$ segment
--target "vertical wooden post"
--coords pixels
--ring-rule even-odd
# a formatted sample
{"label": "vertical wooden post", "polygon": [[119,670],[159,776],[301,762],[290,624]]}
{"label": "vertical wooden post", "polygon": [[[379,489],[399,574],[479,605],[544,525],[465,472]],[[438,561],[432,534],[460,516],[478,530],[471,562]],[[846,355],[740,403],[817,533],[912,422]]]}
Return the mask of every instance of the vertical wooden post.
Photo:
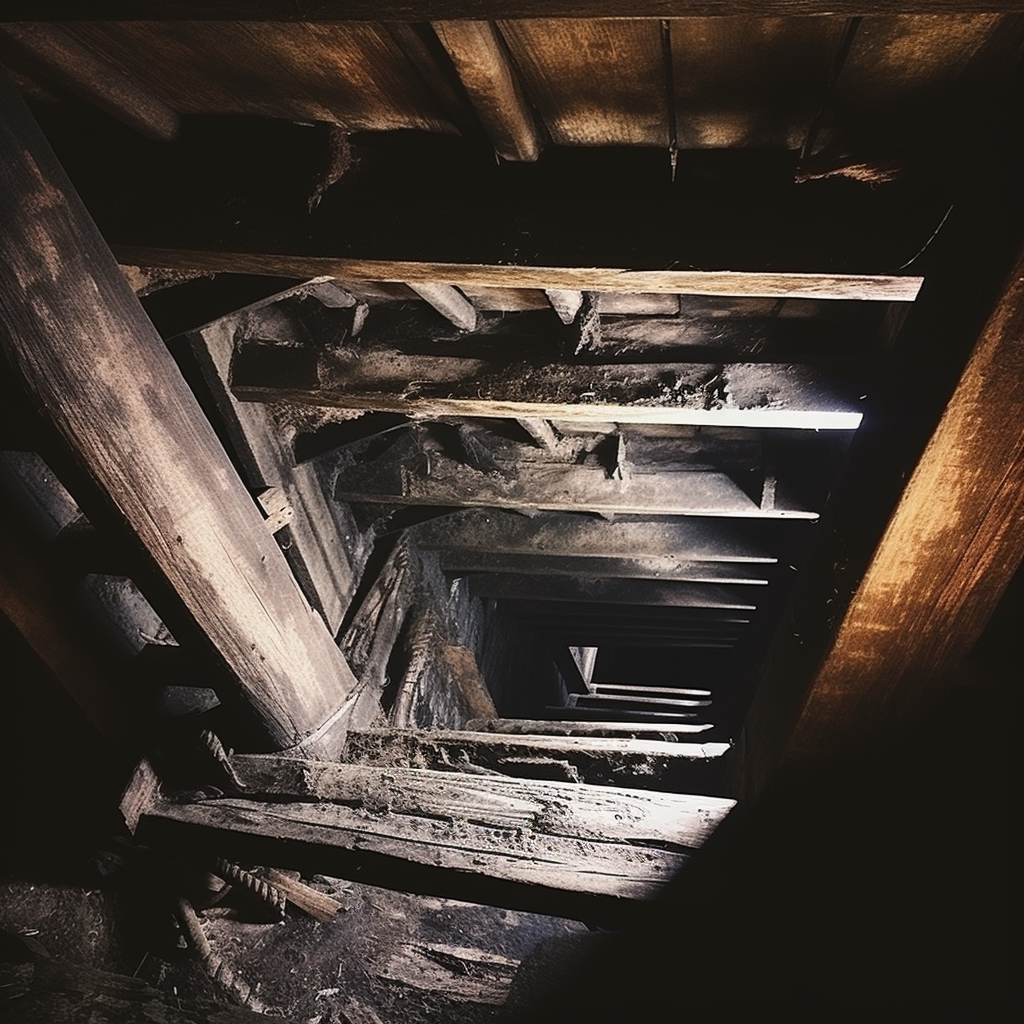
{"label": "vertical wooden post", "polygon": [[280,551],[164,345],[124,279],[114,259],[12,85],[0,79],[0,348],[15,383],[41,413],[68,464],[78,499],[143,553],[152,599],[181,639],[199,640],[224,672],[221,699],[252,712],[251,745],[278,750],[301,744],[311,753],[328,754],[340,739],[333,728],[355,679],[327,630],[302,597]]}

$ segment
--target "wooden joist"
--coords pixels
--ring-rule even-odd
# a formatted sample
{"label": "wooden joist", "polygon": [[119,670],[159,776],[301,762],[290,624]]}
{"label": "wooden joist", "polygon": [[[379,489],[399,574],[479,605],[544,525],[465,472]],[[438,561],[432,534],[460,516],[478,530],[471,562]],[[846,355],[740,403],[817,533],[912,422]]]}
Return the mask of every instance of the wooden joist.
{"label": "wooden joist", "polygon": [[817,368],[790,364],[736,363],[727,365],[671,362],[659,363],[552,364],[466,357],[409,354],[398,349],[365,352],[353,347],[326,353],[274,345],[242,345],[232,361],[232,387],[237,397],[250,401],[287,401],[318,406],[359,408],[435,417],[454,416],[527,418],[644,423],[849,430],[858,427],[861,417],[856,396]]}
{"label": "wooden joist", "polygon": [[497,28],[492,22],[481,20],[431,20],[435,33],[451,59],[462,83],[498,155],[509,161],[536,161],[540,155],[542,140],[530,106]]}
{"label": "wooden joist", "polygon": [[342,523],[324,494],[314,466],[295,464],[291,451],[269,410],[262,406],[236,401],[228,386],[233,334],[247,310],[240,310],[237,316],[228,316],[176,340],[176,344],[188,349],[197,363],[227,431],[246,485],[255,492],[274,487],[282,489],[293,513],[290,523],[290,542],[285,555],[301,585],[307,585],[307,599],[322,614],[330,632],[336,634],[357,585],[351,560],[356,553],[352,545],[344,543]]}
{"label": "wooden joist", "polygon": [[623,268],[593,268],[361,259],[297,254],[291,255],[119,243],[112,247],[119,260],[126,264],[200,270],[209,273],[262,274],[303,278],[330,276],[345,282],[449,283],[462,289],[487,288],[600,291],[627,293],[652,293],[901,302],[913,302],[924,279],[919,276],[819,273],[688,270],[630,270]]}
{"label": "wooden joist", "polygon": [[[249,848],[281,858],[286,852],[290,863],[319,864],[322,871],[363,869],[364,879],[383,864],[391,869],[384,883],[428,879],[433,890],[465,894],[467,884],[497,903],[519,890],[636,900],[652,899],[728,813],[735,802],[718,797],[673,795],[616,788],[411,769],[325,763],[298,759],[242,755],[231,760],[246,797],[183,803],[154,794],[140,809],[140,836],[155,828],[185,841],[212,843],[231,852]],[[420,872],[402,875],[401,864]]]}
{"label": "wooden joist", "polygon": [[720,767],[730,748],[728,743],[672,742],[660,739],[618,738],[599,736],[574,736],[489,734],[468,731],[368,729],[349,731],[344,752],[346,762],[385,767],[399,765],[407,767],[454,771],[482,768],[512,776],[522,775],[527,764],[553,760],[570,765],[583,783],[692,793]]}
{"label": "wooden joist", "polygon": [[[299,8],[283,0],[221,0],[213,6],[201,0],[22,0],[10,0],[10,16],[26,19],[140,19],[169,22],[199,20],[309,21],[381,21],[412,22],[441,19],[472,19],[481,17],[480,0],[321,0],[314,6]],[[820,15],[892,15],[904,13],[945,14],[1020,10],[1014,0],[807,0],[657,0],[635,14],[641,17],[674,17],[758,14],[765,16]],[[487,5],[488,16],[495,19],[549,18],[621,18],[630,14],[618,0],[502,0]]]}
{"label": "wooden joist", "polygon": [[558,556],[550,553],[538,554],[475,553],[444,551],[441,556],[441,565],[445,571],[457,573],[508,573],[518,575],[539,575],[610,578],[657,579],[762,586],[769,582],[761,567],[733,563],[691,562],[671,557],[625,558],[593,556],[578,558],[571,556]]}
{"label": "wooden joist", "polygon": [[247,742],[280,749],[305,742],[320,750],[330,745],[322,731],[332,727],[354,680],[325,626],[304,600],[279,549],[163,343],[142,310],[99,233],[13,87],[5,79],[0,88],[0,344],[11,378],[41,413],[73,475],[76,496],[98,526],[112,530],[143,555],[148,568],[146,588],[176,637],[207,653],[222,673],[217,683],[223,702],[240,710],[236,721]]}
{"label": "wooden joist", "polygon": [[563,577],[516,576],[509,574],[477,574],[470,577],[471,592],[478,596],[505,599],[624,604],[681,608],[700,608],[742,611],[755,611],[755,598],[746,596],[740,588],[666,581],[616,579],[612,580],[592,579],[579,580]]}
{"label": "wooden joist", "polygon": [[470,731],[510,736],[539,736],[629,738],[651,739],[655,737],[670,741],[683,737],[691,738],[711,730],[713,726],[708,723],[663,723],[616,721],[565,721],[492,718],[494,719],[471,719],[466,724],[466,729]]}
{"label": "wooden joist", "polygon": [[340,501],[449,507],[480,507],[528,510],[590,512],[602,514],[681,515],[816,520],[818,513],[785,500],[780,486],[773,508],[764,509],[724,472],[696,471],[681,464],[646,473],[633,472],[627,480],[612,480],[603,466],[557,462],[507,462],[492,472],[482,472],[438,453],[423,456],[411,443],[406,450],[391,450],[371,461],[347,460],[338,472],[335,495]]}

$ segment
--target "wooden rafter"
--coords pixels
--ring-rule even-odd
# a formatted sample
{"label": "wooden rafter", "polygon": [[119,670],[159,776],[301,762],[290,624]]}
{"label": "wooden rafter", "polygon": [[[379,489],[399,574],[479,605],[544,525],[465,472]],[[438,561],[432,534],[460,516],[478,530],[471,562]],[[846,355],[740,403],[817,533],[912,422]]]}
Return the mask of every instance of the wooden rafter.
{"label": "wooden rafter", "polygon": [[14,382],[42,413],[75,477],[73,489],[93,521],[107,525],[144,554],[150,573],[147,586],[179,639],[193,638],[223,671],[222,696],[254,722],[248,740],[282,749],[306,741],[319,750],[318,731],[333,721],[354,681],[329,633],[301,596],[278,547],[159,336],[146,317],[100,235],[13,87],[3,80],[0,126],[0,323],[0,344]]}

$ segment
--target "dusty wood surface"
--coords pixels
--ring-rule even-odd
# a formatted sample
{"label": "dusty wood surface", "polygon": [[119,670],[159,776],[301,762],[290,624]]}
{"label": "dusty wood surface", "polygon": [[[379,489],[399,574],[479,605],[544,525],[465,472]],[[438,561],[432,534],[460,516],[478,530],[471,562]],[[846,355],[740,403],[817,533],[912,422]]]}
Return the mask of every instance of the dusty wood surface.
{"label": "dusty wood surface", "polygon": [[0,26],[0,40],[7,46],[13,46],[42,68],[45,75],[147,136],[160,141],[172,141],[179,132],[179,120],[177,112],[117,68],[101,59],[57,25],[16,23]]}
{"label": "dusty wood surface", "polygon": [[308,595],[312,604],[320,610],[330,631],[336,634],[355,589],[356,581],[351,562],[355,545],[345,542],[342,525],[323,493],[323,488],[312,467],[294,464],[292,453],[270,411],[256,404],[237,402],[228,387],[233,332],[238,320],[232,317],[191,333],[184,340],[194,353],[234,443],[247,484],[252,489],[278,486],[284,489],[294,513],[290,526],[292,545],[285,557],[300,562],[296,576],[306,573],[314,591]]}
{"label": "dusty wood surface", "polygon": [[342,501],[552,511],[587,511],[605,514],[692,515],[779,519],[817,520],[818,513],[777,498],[773,509],[764,509],[725,473],[664,466],[653,472],[634,472],[627,481],[613,480],[603,466],[506,459],[491,472],[482,472],[438,453],[425,453],[410,442],[397,459],[398,450],[387,452],[372,461],[348,460],[339,468],[334,496]]}
{"label": "dusty wood surface", "polygon": [[787,758],[795,761],[820,755],[840,744],[863,742],[875,733],[881,720],[893,724],[918,716],[934,706],[949,685],[950,673],[972,649],[1024,554],[1024,398],[1024,258],[1019,259],[973,352],[951,400],[908,485],[841,626],[831,650],[817,674],[787,750]]}
{"label": "dusty wood surface", "polygon": [[496,718],[470,720],[465,727],[470,731],[507,735],[536,736],[634,738],[649,739],[656,736],[668,741],[681,736],[689,737],[712,729],[710,724],[682,724],[604,721],[599,722],[537,720]]}
{"label": "dusty wood surface", "polygon": [[658,842],[686,848],[700,847],[735,802],[724,798],[644,793],[607,786],[597,787],[396,767],[380,768],[259,755],[235,755],[231,761],[247,796],[286,796],[298,800],[351,804],[369,816],[385,813],[457,820],[499,829],[526,828],[557,836],[590,840],[632,840],[638,844]]}
{"label": "dusty wood surface", "polygon": [[691,562],[669,556],[661,558],[624,558],[593,556],[580,557],[560,556],[549,553],[534,555],[514,553],[470,553],[449,551],[441,554],[442,569],[453,572],[509,573],[519,575],[547,575],[576,577],[665,579],[695,582],[734,583],[753,585],[768,585],[763,569],[733,563]]}
{"label": "dusty wood surface", "polygon": [[[210,5],[197,0],[142,0],[133,3],[126,0],[11,0],[11,16],[45,18],[131,18],[163,21],[238,18],[248,20],[292,21],[345,20],[421,21],[425,19],[474,19],[486,15],[493,18],[621,18],[632,13],[617,0],[505,0],[482,7],[480,0],[387,0],[321,0],[314,10],[296,8],[285,0],[222,0]],[[759,14],[768,16],[841,14],[862,15],[905,13],[942,14],[969,11],[1021,11],[1019,0],[874,0],[677,0],[651,0],[638,15],[651,18],[699,15]]]}
{"label": "dusty wood surface", "polygon": [[[452,891],[463,881],[459,876],[473,876],[482,893],[493,883],[541,888],[545,893],[563,892],[637,900],[653,899],[687,860],[686,853],[606,840],[571,839],[530,829],[528,825],[498,827],[391,812],[378,817],[340,804],[274,803],[235,799],[223,799],[196,804],[158,802],[151,806],[144,822],[179,837],[245,848],[252,837],[263,841],[258,848],[287,850],[290,857],[324,864],[324,871],[348,863],[348,870],[384,857],[390,866],[402,861],[434,869],[432,886]],[[396,878],[399,872],[392,867],[381,882]]]}
{"label": "dusty wood surface", "polygon": [[856,396],[832,374],[807,365],[756,363],[719,364],[674,362],[642,363],[546,363],[451,356],[410,354],[397,349],[362,352],[351,346],[320,355],[275,345],[242,345],[232,360],[232,388],[237,397],[250,401],[286,401],[324,407],[360,408],[437,417],[450,416],[500,417],[674,424],[825,429],[855,429],[861,417]]}
{"label": "dusty wood surface", "polygon": [[[53,959],[41,959],[32,963],[0,964],[0,1013],[9,1024],[34,1024],[45,1021],[49,1024],[68,1024],[85,1020],[100,1020],[112,1024],[259,1024],[267,1019],[260,1011],[222,1005],[210,999],[199,1001],[164,992],[140,979]],[[296,1018],[279,1018],[286,1022]]]}
{"label": "dusty wood surface", "polygon": [[382,766],[395,766],[451,771],[466,771],[469,765],[511,776],[521,775],[525,760],[554,759],[572,766],[582,783],[691,793],[706,791],[699,788],[730,751],[727,743],[688,743],[651,739],[575,736],[488,734],[466,731],[369,729],[349,731],[344,752],[346,762]]}
{"label": "dusty wood surface", "polygon": [[665,95],[663,56],[659,22],[654,18],[607,21],[587,20],[536,19],[497,23],[553,141],[557,145],[638,145],[668,147],[670,138]]}
{"label": "dusty wood surface", "polygon": [[442,282],[471,289],[475,287],[680,294],[881,301],[914,301],[923,280],[920,276],[752,272],[699,270],[634,270],[607,268],[555,267],[353,259],[316,256],[184,249],[118,244],[112,248],[122,263],[216,272],[268,274],[308,278],[330,276],[346,282]]}
{"label": "dusty wood surface", "polygon": [[[418,74],[382,24],[300,23],[255,23],[246,17],[242,22],[193,20],[163,25],[147,21],[74,21],[62,26],[83,45],[118,68],[178,112],[185,114],[234,114],[340,125],[351,131],[414,129],[444,133],[454,130],[442,108],[423,87]],[[344,171],[343,159],[336,170]]]}
{"label": "dusty wood surface", "polygon": [[519,963],[507,957],[470,948],[443,943],[405,943],[397,948],[379,971],[379,976],[425,992],[443,991],[450,998],[456,1001],[500,1005],[504,1003]]}
{"label": "dusty wood surface", "polygon": [[430,19],[435,32],[448,54],[499,156],[509,161],[533,161],[539,158],[542,142],[530,106],[524,93],[515,66],[508,60],[504,43],[493,24],[483,20],[461,21]]}
{"label": "dusty wood surface", "polygon": [[414,535],[419,546],[469,554],[482,552],[547,555],[577,558],[677,558],[689,561],[770,565],[777,560],[749,537],[749,531],[737,524],[691,519],[671,521],[598,521],[554,514],[528,518],[509,512],[468,509],[415,527]]}
{"label": "dusty wood surface", "polygon": [[154,603],[173,612],[173,630],[196,638],[225,669],[224,697],[251,710],[262,743],[282,749],[310,737],[336,711],[354,680],[325,628],[297,591],[287,565],[194,398],[14,89],[4,82],[0,147],[5,154],[0,192],[0,316],[4,324],[2,344],[15,381],[45,414],[89,496],[121,535],[145,551],[154,572]]}

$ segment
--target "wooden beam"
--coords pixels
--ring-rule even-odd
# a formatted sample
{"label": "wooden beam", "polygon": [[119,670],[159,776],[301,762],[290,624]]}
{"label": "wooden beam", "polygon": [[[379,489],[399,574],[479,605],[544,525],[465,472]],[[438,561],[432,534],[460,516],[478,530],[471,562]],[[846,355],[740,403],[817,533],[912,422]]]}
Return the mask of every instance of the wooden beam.
{"label": "wooden beam", "polygon": [[41,68],[47,80],[53,80],[148,137],[160,141],[173,141],[179,133],[179,118],[176,112],[121,71],[97,57],[88,49],[56,25],[19,22],[0,25],[0,42],[8,50]]}
{"label": "wooden beam", "polygon": [[516,72],[509,59],[502,38],[493,22],[477,20],[431,20],[433,29],[449,56],[499,156],[509,161],[536,161],[540,155],[542,141],[535,119]]}
{"label": "wooden beam", "polygon": [[462,331],[473,331],[477,324],[477,313],[475,308],[454,286],[443,284],[430,284],[422,283],[410,283],[409,286],[415,293],[455,326]]}
{"label": "wooden beam", "polygon": [[489,883],[548,891],[645,900],[657,895],[692,850],[704,843],[735,803],[718,797],[673,795],[624,789],[400,768],[386,769],[285,758],[241,756],[231,762],[248,797],[183,803],[154,796],[142,810],[140,830],[162,825],[193,841],[211,840],[228,850],[241,848],[246,839],[264,840],[260,848],[306,862],[317,860],[325,872],[344,861],[348,871],[359,865],[372,869],[375,861],[391,866],[390,883],[409,884],[398,864],[429,866],[435,884],[449,890],[468,876],[484,887]]}
{"label": "wooden beam", "polygon": [[854,430],[862,420],[855,389],[820,368],[803,365],[742,363],[722,364],[672,362],[642,363],[546,363],[509,358],[411,354],[398,348],[365,352],[350,349],[334,353],[252,342],[239,347],[232,361],[232,385],[235,396],[248,401],[287,401],[324,407],[361,408],[438,418],[449,416],[525,418],[714,426]]}
{"label": "wooden beam", "polygon": [[731,746],[727,743],[691,743],[649,739],[573,736],[488,734],[466,731],[371,729],[349,731],[343,756],[346,762],[386,767],[394,765],[455,771],[463,764],[516,776],[525,760],[556,759],[571,765],[583,783],[692,793],[720,767]]}
{"label": "wooden beam", "polygon": [[302,598],[281,553],[165,347],[142,310],[96,228],[13,87],[0,81],[0,300],[0,346],[13,379],[43,415],[75,477],[73,489],[94,522],[108,526],[145,554],[151,574],[146,587],[178,639],[193,636],[225,673],[218,684],[222,699],[249,713],[251,742],[284,749],[304,742],[322,750],[320,731],[335,721],[354,679],[326,629]]}
{"label": "wooden beam", "polygon": [[653,605],[689,608],[706,608],[754,611],[756,599],[738,588],[699,584],[645,580],[578,580],[560,577],[547,578],[504,574],[481,574],[470,577],[471,592],[479,596],[505,599]]}
{"label": "wooden beam", "polygon": [[[290,542],[284,554],[314,608],[321,613],[331,634],[336,636],[356,587],[356,573],[351,562],[357,557],[354,546],[343,543],[343,526],[335,506],[326,499],[314,466],[296,465],[290,446],[267,407],[237,401],[228,387],[233,338],[241,318],[252,315],[255,307],[249,306],[172,342],[173,351],[187,350],[194,359],[226,429],[245,484],[252,492],[274,487],[282,488],[294,513],[290,525]],[[294,289],[291,294],[302,295],[304,289]]]}
{"label": "wooden beam", "polygon": [[670,741],[675,737],[689,737],[712,730],[713,726],[709,723],[685,724],[613,721],[594,722],[515,719],[474,719],[466,722],[466,729],[475,732],[532,737],[537,736],[631,738],[650,738],[657,736]]}
{"label": "wooden beam", "polygon": [[628,481],[609,480],[606,470],[600,466],[521,461],[502,472],[483,473],[435,453],[426,464],[412,449],[401,459],[402,449],[395,449],[368,463],[349,458],[339,469],[334,497],[342,501],[461,507],[473,507],[624,514],[682,515],[815,520],[818,512],[777,500],[773,509],[763,509],[725,473],[665,467],[656,472],[634,473]]}
{"label": "wooden beam", "polygon": [[650,293],[903,302],[914,301],[924,278],[914,275],[878,275],[827,273],[787,273],[698,270],[629,270],[624,268],[539,266],[376,260],[265,252],[216,251],[199,248],[176,248],[120,243],[111,246],[121,262],[135,265],[193,269],[202,271],[304,277],[332,276],[344,281],[427,283],[444,281],[462,288],[489,287],[551,290],[555,288],[626,293]]}
{"label": "wooden beam", "polygon": [[1024,256],[1020,254],[938,426],[910,480],[839,629],[831,649],[815,677],[784,755],[787,762],[813,759],[840,746],[867,742],[877,734],[880,720],[894,727],[932,710],[950,687],[952,674],[977,641],[1024,554],[1024,349]]}
{"label": "wooden beam", "polygon": [[450,552],[528,554],[578,558],[676,558],[690,562],[735,563],[766,566],[778,562],[752,534],[749,525],[692,518],[669,521],[604,521],[569,515],[547,514],[529,518],[514,513],[495,510],[467,509],[416,527],[414,535],[418,545]]}
{"label": "wooden beam", "polygon": [[[479,0],[331,0],[298,7],[288,0],[218,0],[214,3],[189,0],[10,0],[8,18],[75,20],[136,19],[160,21],[203,20],[306,21],[379,21],[418,22],[426,20],[480,18],[482,11]],[[624,8],[619,0],[503,0],[488,4],[485,12],[495,20],[527,18],[620,18],[633,15],[654,18],[751,14],[763,16],[828,15],[960,14],[1022,11],[1020,0],[858,0],[664,0],[648,0],[639,13]]]}
{"label": "wooden beam", "polygon": [[507,573],[519,575],[531,575],[636,579],[654,579],[762,586],[769,584],[763,568],[735,563],[690,562],[671,557],[653,558],[625,558],[593,556],[577,557],[546,553],[533,555],[522,553],[469,553],[462,551],[442,551],[441,566],[445,571],[459,573]]}

